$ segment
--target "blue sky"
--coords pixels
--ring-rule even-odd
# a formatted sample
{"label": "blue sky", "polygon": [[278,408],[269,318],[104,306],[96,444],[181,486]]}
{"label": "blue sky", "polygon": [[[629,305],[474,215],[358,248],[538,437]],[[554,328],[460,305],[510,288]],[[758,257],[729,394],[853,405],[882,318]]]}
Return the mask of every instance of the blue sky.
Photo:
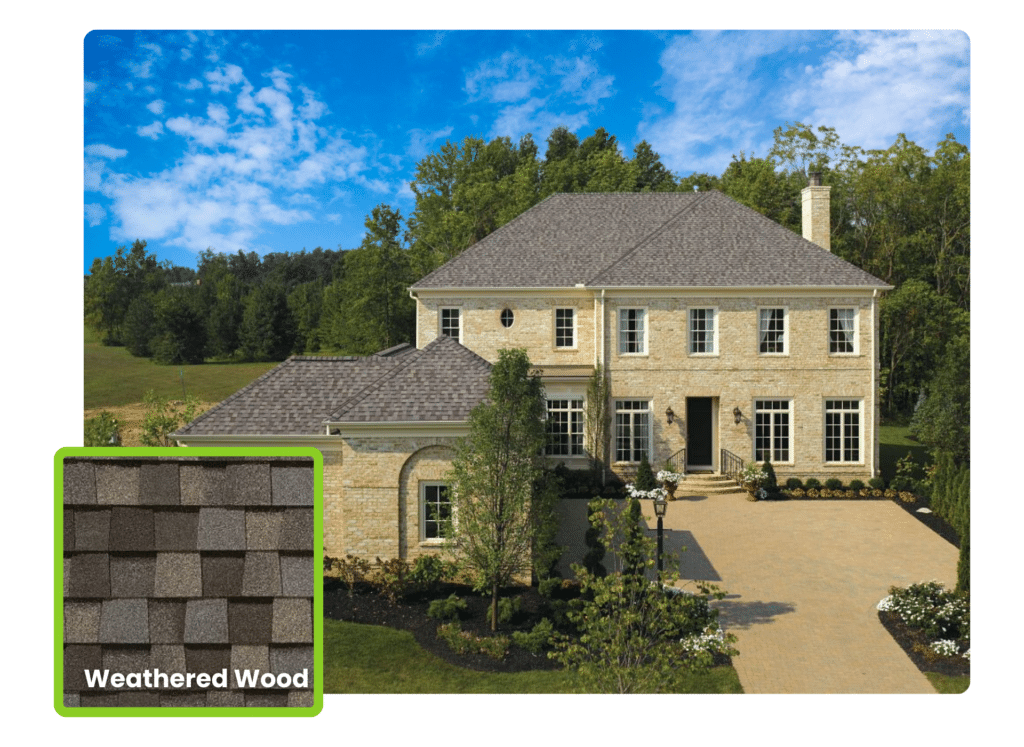
{"label": "blue sky", "polygon": [[766,154],[774,128],[789,121],[835,127],[844,142],[870,148],[888,147],[900,131],[929,150],[949,132],[970,145],[970,40],[964,32],[835,32],[503,31],[119,32],[91,31],[84,39],[85,117],[84,266],[141,237],[160,258],[190,267],[201,250],[270,252],[358,246],[366,215],[379,203],[390,203],[407,216],[415,205],[409,186],[417,161],[450,138],[533,135],[541,149],[551,128],[564,124],[583,138],[601,126],[617,137],[627,155],[645,138],[678,175],[699,171],[721,174],[734,153]]}

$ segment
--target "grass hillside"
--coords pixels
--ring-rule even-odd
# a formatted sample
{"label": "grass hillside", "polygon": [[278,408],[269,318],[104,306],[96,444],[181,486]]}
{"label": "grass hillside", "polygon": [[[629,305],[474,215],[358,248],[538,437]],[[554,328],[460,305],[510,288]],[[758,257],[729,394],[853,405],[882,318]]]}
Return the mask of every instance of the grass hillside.
{"label": "grass hillside", "polygon": [[84,406],[86,410],[102,409],[141,403],[146,392],[152,388],[160,397],[181,399],[183,394],[182,379],[183,373],[185,392],[205,402],[219,402],[273,367],[276,363],[206,363],[197,365],[168,366],[155,364],[148,359],[132,357],[125,348],[103,346],[95,332],[86,327],[84,350]]}

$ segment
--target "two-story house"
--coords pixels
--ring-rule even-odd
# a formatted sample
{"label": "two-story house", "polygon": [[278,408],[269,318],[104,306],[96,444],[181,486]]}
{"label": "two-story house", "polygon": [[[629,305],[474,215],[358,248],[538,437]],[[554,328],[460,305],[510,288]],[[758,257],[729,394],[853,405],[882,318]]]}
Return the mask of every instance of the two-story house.
{"label": "two-story house", "polygon": [[410,287],[417,306],[417,342],[363,358],[291,358],[178,432],[177,439],[189,445],[313,444],[323,452],[325,468],[325,541],[329,552],[411,558],[436,546],[447,511],[447,490],[443,479],[471,408],[485,396],[489,368],[502,348],[524,347],[545,381],[550,435],[548,454],[572,467],[588,464],[584,434],[587,382],[599,363],[608,374],[611,389],[609,451],[613,469],[629,473],[645,453],[656,468],[668,458],[690,470],[719,470],[723,459],[771,460],[779,476],[867,478],[877,473],[878,299],[889,286],[829,252],[828,189],[813,181],[804,191],[803,238],[717,192],[637,194],[564,194],[551,196]]}

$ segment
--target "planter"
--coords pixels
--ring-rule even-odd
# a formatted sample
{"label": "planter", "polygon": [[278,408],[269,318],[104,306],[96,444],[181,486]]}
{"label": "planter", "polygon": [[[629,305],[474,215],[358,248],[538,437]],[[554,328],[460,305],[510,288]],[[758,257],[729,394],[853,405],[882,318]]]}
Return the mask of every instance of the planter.
{"label": "planter", "polygon": [[675,498],[675,494],[677,487],[676,483],[666,481],[663,485],[666,491],[667,495],[667,500],[672,501],[676,500]]}
{"label": "planter", "polygon": [[753,502],[758,501],[756,490],[747,489],[747,500]]}

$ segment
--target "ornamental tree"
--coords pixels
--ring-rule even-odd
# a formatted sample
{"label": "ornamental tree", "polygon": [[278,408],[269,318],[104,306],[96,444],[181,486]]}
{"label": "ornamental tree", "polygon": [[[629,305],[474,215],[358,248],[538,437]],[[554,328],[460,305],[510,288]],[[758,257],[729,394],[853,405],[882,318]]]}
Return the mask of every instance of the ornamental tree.
{"label": "ornamental tree", "polygon": [[556,650],[549,655],[577,673],[581,688],[586,692],[651,693],[677,691],[683,671],[704,671],[714,664],[715,654],[737,655],[731,646],[736,637],[724,633],[717,623],[717,611],[709,607],[710,598],[723,598],[725,593],[710,585],[702,585],[699,594],[689,594],[674,588],[676,573],[662,574],[662,584],[650,580],[645,572],[655,567],[655,541],[641,528],[637,501],[633,498],[626,507],[605,499],[591,517],[592,524],[603,536],[604,545],[613,549],[618,568],[603,578],[576,564],[572,568],[582,585],[581,596],[572,602],[569,617],[579,635],[555,637]]}
{"label": "ornamental tree", "polygon": [[491,592],[491,628],[496,629],[499,590],[518,576],[529,572],[533,548],[544,527],[554,520],[550,491],[536,489],[542,485],[545,405],[543,388],[538,376],[530,374],[530,361],[524,349],[501,350],[491,373],[489,397],[471,412],[469,420],[470,434],[459,444],[448,480],[451,486],[453,518],[449,547],[455,552],[461,566],[472,575],[476,590]]}

